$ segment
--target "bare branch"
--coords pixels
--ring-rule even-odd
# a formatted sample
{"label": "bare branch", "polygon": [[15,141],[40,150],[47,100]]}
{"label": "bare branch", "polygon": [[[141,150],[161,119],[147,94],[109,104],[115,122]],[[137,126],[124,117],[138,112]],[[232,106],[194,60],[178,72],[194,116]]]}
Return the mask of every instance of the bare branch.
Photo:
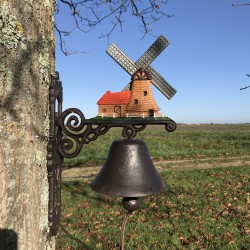
{"label": "bare branch", "polygon": [[60,30],[55,23],[54,27],[57,32],[59,36],[59,40],[60,48],[63,54],[67,56],[70,55],[81,53],[85,54],[86,52],[75,51],[71,51],[67,50],[66,45],[65,47],[65,42],[62,37],[62,35],[69,36],[70,36],[70,34],[74,31],[72,30],[71,32],[65,31]]}
{"label": "bare branch", "polygon": [[241,90],[249,88],[250,86],[246,86],[248,87],[244,87],[239,90]]}
{"label": "bare branch", "polygon": [[55,29],[58,33],[60,41],[59,44],[60,44],[60,48],[63,53],[63,54],[67,55],[67,54],[63,47],[63,42],[62,35],[64,32],[59,30],[57,26],[55,25],[54,24]]}
{"label": "bare branch", "polygon": [[[169,0],[147,0],[143,1],[127,0],[58,0],[56,10],[60,12],[59,9],[59,5],[60,3],[64,5],[69,8],[72,18],[73,18],[75,27],[72,29],[76,28],[85,33],[90,31],[100,24],[101,24],[105,21],[109,23],[107,30],[102,33],[101,37],[109,38],[113,31],[119,26],[121,31],[125,21],[126,15],[130,13],[132,16],[137,18],[139,24],[141,24],[143,36],[143,39],[146,34],[151,34],[150,25],[158,21],[162,18],[166,17],[168,18],[173,16],[168,14],[161,10],[162,6],[167,4]],[[65,34],[57,27],[57,31],[59,35],[61,49],[64,47],[62,34]]]}
{"label": "bare branch", "polygon": [[[249,88],[250,86],[246,86],[248,87],[244,87],[239,90],[241,90]],[[250,77],[249,73],[248,75],[247,73],[246,76]]]}
{"label": "bare branch", "polygon": [[250,6],[250,3],[246,3],[248,4],[232,4],[233,7],[248,6]]}
{"label": "bare branch", "polygon": [[131,0],[132,8],[132,12],[133,10],[132,14],[135,16],[139,17],[139,18],[141,21],[143,25],[145,32],[146,33],[150,32],[149,31],[145,20],[145,17],[142,12],[141,14],[138,9],[136,4],[135,4],[134,0]]}

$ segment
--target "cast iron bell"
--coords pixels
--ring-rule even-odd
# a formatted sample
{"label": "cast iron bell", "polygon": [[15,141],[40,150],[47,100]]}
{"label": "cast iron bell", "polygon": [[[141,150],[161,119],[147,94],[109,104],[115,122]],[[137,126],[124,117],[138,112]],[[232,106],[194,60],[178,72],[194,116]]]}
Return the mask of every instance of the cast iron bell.
{"label": "cast iron bell", "polygon": [[106,161],[101,170],[92,183],[91,188],[97,192],[113,196],[125,197],[123,200],[123,206],[131,213],[138,208],[140,201],[140,197],[159,193],[165,190],[165,186],[162,182],[161,178],[157,172],[152,161],[146,144],[144,141],[138,140],[125,139],[123,140],[117,140],[112,142]]}

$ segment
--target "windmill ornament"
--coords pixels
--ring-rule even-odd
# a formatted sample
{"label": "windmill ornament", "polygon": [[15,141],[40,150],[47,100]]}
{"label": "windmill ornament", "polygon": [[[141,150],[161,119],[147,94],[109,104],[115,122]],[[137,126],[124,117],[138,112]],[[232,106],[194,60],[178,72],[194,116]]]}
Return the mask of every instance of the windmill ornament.
{"label": "windmill ornament", "polygon": [[131,82],[120,92],[115,92],[107,91],[97,103],[98,105],[98,116],[107,117],[149,117],[158,117],[162,115],[159,112],[160,108],[159,107],[154,99],[152,90],[151,83],[167,98],[170,99],[175,95],[176,91],[154,68],[150,65],[153,61],[169,44],[168,40],[163,36],[161,35],[139,59],[135,63],[119,49],[116,45],[112,44],[106,51],[126,72],[131,75]]}

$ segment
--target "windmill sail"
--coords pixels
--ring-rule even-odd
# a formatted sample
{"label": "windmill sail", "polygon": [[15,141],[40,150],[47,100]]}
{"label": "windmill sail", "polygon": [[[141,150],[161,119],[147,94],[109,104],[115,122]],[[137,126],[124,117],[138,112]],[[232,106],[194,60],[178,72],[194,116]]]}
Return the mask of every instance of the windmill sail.
{"label": "windmill sail", "polygon": [[122,52],[116,45],[113,44],[105,51],[125,70],[128,74],[133,75],[138,69],[138,67]]}
{"label": "windmill sail", "polygon": [[169,44],[168,40],[163,36],[161,35],[150,47],[135,63],[139,68],[143,68],[146,69],[146,67],[150,65],[157,56],[166,48]]}
{"label": "windmill sail", "polygon": [[[113,43],[106,51],[126,72],[132,75],[140,68],[144,68],[151,76],[153,85],[165,96],[170,100],[176,92],[176,91],[159,73],[150,66],[150,63],[167,47],[169,43],[165,37],[161,36],[150,46],[150,48],[134,63],[116,46]],[[127,90],[131,87],[129,83],[123,90]]]}

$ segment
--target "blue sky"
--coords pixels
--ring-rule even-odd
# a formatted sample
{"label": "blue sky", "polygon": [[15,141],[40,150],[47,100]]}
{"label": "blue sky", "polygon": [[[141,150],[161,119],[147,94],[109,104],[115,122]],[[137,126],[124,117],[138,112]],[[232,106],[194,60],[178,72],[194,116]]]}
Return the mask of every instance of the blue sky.
{"label": "blue sky", "polygon": [[[165,12],[174,16],[170,18],[165,18],[151,26],[152,32],[155,36],[163,35],[169,40],[170,44],[151,64],[177,91],[176,95],[170,100],[166,99],[155,87],[153,90],[155,99],[161,110],[160,110],[178,123],[243,123],[250,122],[250,88],[240,91],[240,88],[250,85],[250,78],[245,75],[250,73],[250,6],[240,7],[232,7],[232,4],[242,3],[242,1],[234,0],[169,0],[167,6],[160,6]],[[142,40],[143,35],[140,31],[139,23],[128,14],[122,32],[118,29],[113,32],[109,40],[99,38],[102,32],[108,31],[109,25],[107,21],[89,33],[83,33],[76,30],[72,33],[66,44],[69,50],[87,52],[68,56],[63,55],[57,41],[56,58],[56,68],[60,73],[60,77],[63,83],[64,91],[64,101],[63,108],[75,107],[81,109],[87,119],[96,116],[98,108],[96,103],[107,90],[114,92],[121,91],[126,84],[130,82],[130,76],[110,57],[105,52],[108,46],[114,43],[128,56],[135,62],[143,54],[156,39],[156,37],[148,35]],[[70,17],[62,7],[60,15],[56,16],[56,23],[61,27],[71,27]]]}

